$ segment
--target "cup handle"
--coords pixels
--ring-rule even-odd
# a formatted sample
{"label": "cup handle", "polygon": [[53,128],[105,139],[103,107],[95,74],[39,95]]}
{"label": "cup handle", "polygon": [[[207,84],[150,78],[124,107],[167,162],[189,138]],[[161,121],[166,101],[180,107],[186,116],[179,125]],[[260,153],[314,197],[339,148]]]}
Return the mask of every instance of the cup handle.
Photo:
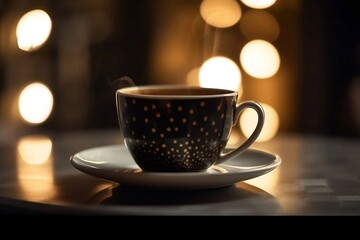
{"label": "cup handle", "polygon": [[215,164],[219,164],[231,159],[241,154],[242,153],[252,145],[260,134],[263,127],[265,118],[265,114],[263,109],[261,105],[259,103],[252,101],[246,101],[237,105],[233,115],[233,120],[234,124],[232,125],[235,125],[238,119],[241,112],[247,108],[251,108],[257,112],[258,118],[257,124],[255,129],[253,132],[246,141],[237,148],[234,150],[228,153],[221,153],[221,157],[217,160]]}

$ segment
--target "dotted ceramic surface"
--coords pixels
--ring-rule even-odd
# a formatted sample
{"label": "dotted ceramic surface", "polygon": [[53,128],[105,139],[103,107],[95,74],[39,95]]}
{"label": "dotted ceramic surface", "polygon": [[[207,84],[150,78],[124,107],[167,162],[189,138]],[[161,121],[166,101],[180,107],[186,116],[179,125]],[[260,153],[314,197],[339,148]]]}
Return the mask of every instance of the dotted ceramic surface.
{"label": "dotted ceramic surface", "polygon": [[120,107],[120,124],[124,138],[125,145],[127,146],[137,164],[143,169],[151,171],[171,172],[178,171],[199,171],[207,169],[217,161],[228,140],[233,123],[233,116],[236,103],[236,95],[230,96],[219,95],[218,97],[204,98],[164,99],[159,99],[131,96],[118,96],[118,104]]}

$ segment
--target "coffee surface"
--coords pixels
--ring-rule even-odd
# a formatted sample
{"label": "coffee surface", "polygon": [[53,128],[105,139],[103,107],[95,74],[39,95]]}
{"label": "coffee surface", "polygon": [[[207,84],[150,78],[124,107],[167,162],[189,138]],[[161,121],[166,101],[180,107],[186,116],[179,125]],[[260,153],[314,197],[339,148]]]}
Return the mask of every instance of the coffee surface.
{"label": "coffee surface", "polygon": [[166,88],[162,89],[136,89],[126,92],[130,94],[149,95],[173,95],[178,96],[197,95],[207,95],[228,94],[233,92],[223,89],[219,89],[193,88]]}

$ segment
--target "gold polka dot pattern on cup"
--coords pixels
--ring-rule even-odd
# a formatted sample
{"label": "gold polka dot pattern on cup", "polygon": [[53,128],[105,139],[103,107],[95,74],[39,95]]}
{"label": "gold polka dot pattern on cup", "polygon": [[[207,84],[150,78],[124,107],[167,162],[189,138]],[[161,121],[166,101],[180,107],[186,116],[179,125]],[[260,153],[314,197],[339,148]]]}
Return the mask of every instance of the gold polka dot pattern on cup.
{"label": "gold polka dot pattern on cup", "polygon": [[[213,140],[206,144],[202,144],[200,151],[198,146],[193,147],[189,145],[189,141],[181,142],[183,141],[176,140],[176,144],[174,145],[163,143],[159,145],[155,145],[150,148],[146,147],[144,141],[136,146],[136,151],[134,150],[136,156],[144,160],[141,164],[158,165],[164,165],[165,162],[167,167],[174,166],[174,163],[178,167],[183,164],[186,164],[183,166],[191,166],[196,169],[197,167],[200,169],[209,167],[217,158],[220,153],[222,147],[217,140]],[[149,160],[150,155],[159,156]],[[176,152],[176,155],[171,153]],[[170,142],[173,143],[174,139]]]}
{"label": "gold polka dot pattern on cup", "polygon": [[141,98],[133,99],[127,98],[123,106],[128,105],[122,116],[124,139],[135,160],[141,168],[148,170],[171,171],[185,171],[190,170],[195,171],[207,168],[213,164],[219,156],[227,141],[232,124],[233,107],[232,98],[227,98],[200,99],[184,100],[160,100]]}

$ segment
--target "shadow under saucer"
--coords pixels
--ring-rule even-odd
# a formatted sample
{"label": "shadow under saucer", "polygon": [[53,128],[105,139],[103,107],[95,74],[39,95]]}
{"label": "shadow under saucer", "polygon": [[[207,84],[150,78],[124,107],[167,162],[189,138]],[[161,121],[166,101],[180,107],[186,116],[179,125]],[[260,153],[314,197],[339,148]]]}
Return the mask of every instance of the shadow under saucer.
{"label": "shadow under saucer", "polygon": [[276,215],[280,213],[281,209],[280,205],[274,197],[268,193],[252,185],[242,182],[235,185],[216,189],[191,191],[174,191],[116,185],[109,187],[98,192],[89,199],[89,204],[101,205],[98,207],[111,208],[116,215],[116,213],[147,215]]}

